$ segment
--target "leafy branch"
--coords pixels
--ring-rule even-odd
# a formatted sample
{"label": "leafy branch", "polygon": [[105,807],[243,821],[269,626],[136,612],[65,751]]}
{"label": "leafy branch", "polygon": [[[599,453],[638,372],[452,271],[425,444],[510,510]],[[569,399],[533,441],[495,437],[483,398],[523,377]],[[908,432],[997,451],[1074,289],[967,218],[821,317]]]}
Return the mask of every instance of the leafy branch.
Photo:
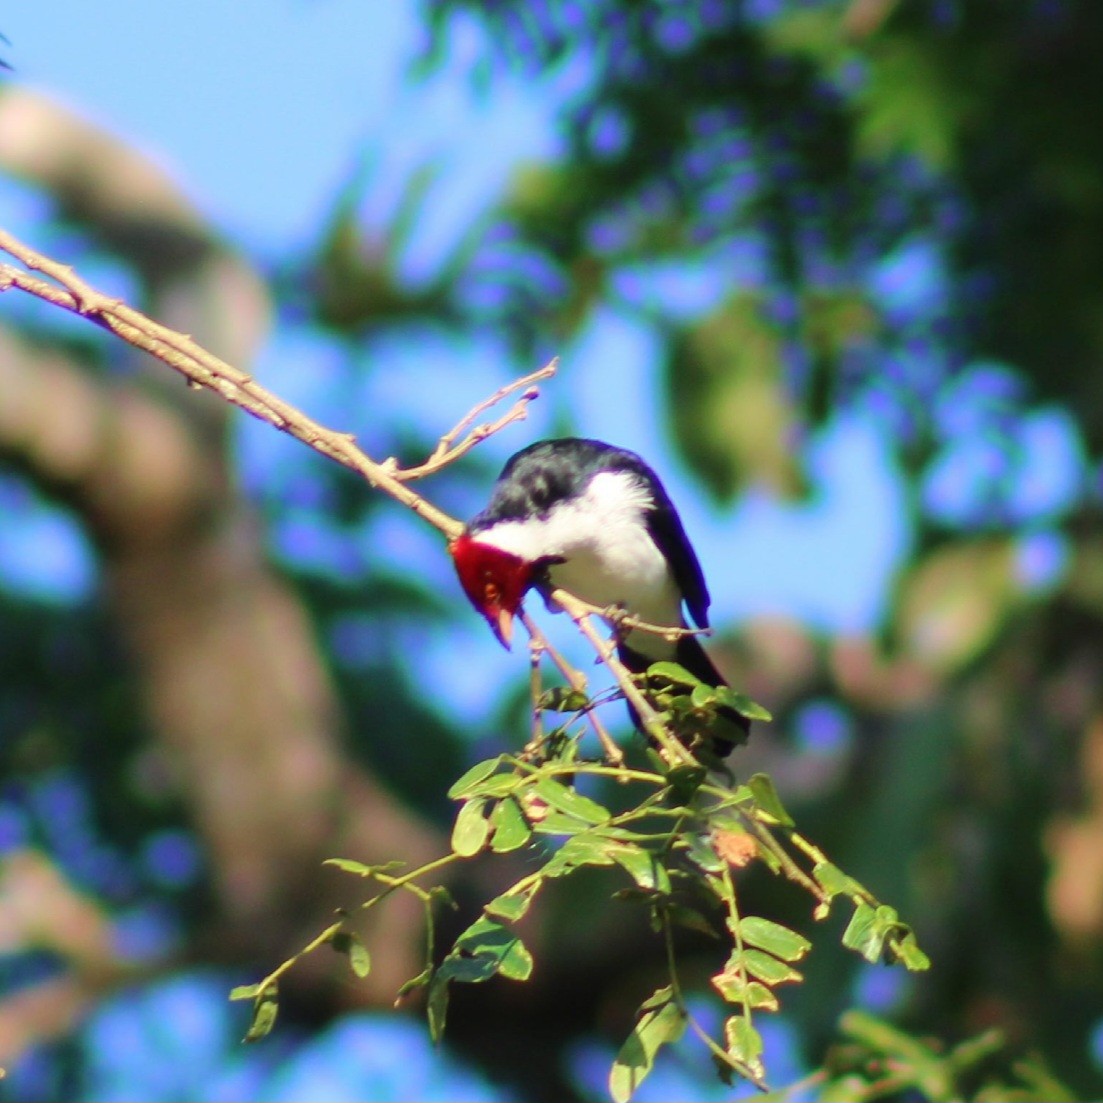
{"label": "leafy branch", "polygon": [[[523,982],[533,972],[533,957],[514,928],[549,882],[599,868],[619,883],[612,894],[627,906],[643,908],[665,954],[670,980],[646,999],[610,1073],[610,1091],[617,1102],[627,1100],[652,1069],[658,1052],[690,1027],[704,1038],[723,1078],[738,1075],[766,1087],[756,1015],[780,1007],[777,987],[803,979],[796,966],[812,947],[804,935],[740,907],[735,871],[756,862],[810,894],[813,920],[824,920],[837,899],[852,908],[842,943],[871,961],[886,959],[916,971],[929,967],[912,931],[898,916],[797,832],[768,776],[759,774],[738,785],[709,754],[709,733],[724,709],[768,721],[766,710],[732,689],[705,685],[674,663],[656,663],[643,677],[631,674],[616,657],[616,634],[627,625],[668,635],[669,630],[636,622],[616,610],[600,610],[556,588],[545,599],[570,617],[613,679],[616,688],[591,696],[587,679],[556,650],[527,612],[521,615],[530,637],[533,736],[522,754],[499,756],[470,768],[449,791],[458,804],[449,853],[406,873],[393,864],[369,866],[346,858],[332,862],[379,889],[359,906],[363,912],[399,890],[415,896],[426,916],[425,967],[399,990],[398,999],[424,987],[431,1033],[441,1037],[452,983],[481,983],[497,976]],[[449,465],[494,433],[525,417],[538,382],[554,375],[556,361],[500,389],[459,420],[422,463],[408,468],[369,457],[350,434],[326,428],[196,343],[85,283],[72,269],[41,255],[0,229],[0,248],[24,265],[0,264],[0,291],[19,290],[87,318],[181,373],[192,387],[204,388],[351,469],[454,540],[463,526],[407,485]],[[529,872],[492,900],[438,961],[433,938],[434,909],[451,900],[444,886],[421,883],[448,867],[483,853],[504,854],[524,849]],[[277,1019],[280,978],[303,956],[327,944],[347,956],[356,976],[368,975],[372,956],[344,911],[309,943],[258,983],[235,988],[230,998],[254,1001],[249,1041],[265,1036]],[[724,947],[710,982],[729,1010],[720,1039],[713,1039],[691,1016],[678,975],[675,930],[710,931]],[[629,766],[597,716],[597,705],[621,697],[632,706],[651,744],[642,764]],[[594,728],[607,761],[584,761],[578,750],[584,724]],[[567,683],[544,691],[539,667],[547,656]],[[513,395],[511,408],[485,423],[477,419]],[[551,711],[568,717],[545,733],[542,716]],[[579,790],[604,785],[613,791],[600,800]],[[596,615],[614,629],[608,637],[592,621]]]}
{"label": "leafy branch", "polygon": [[[433,904],[450,899],[440,885],[427,890],[417,883],[455,861],[525,849],[527,873],[489,902],[439,961],[434,960],[432,936],[427,940],[425,968],[400,989],[399,999],[424,986],[432,1037],[443,1035],[451,984],[529,979],[535,963],[515,926],[549,882],[598,868],[613,878],[613,896],[627,906],[643,908],[663,947],[670,978],[640,1005],[637,1022],[618,1053],[609,1079],[612,1098],[627,1101],[653,1068],[658,1052],[691,1028],[705,1041],[723,1078],[738,1075],[765,1089],[766,1074],[756,1016],[780,1008],[779,986],[803,979],[797,967],[813,945],[803,934],[740,907],[735,871],[756,861],[810,893],[813,920],[825,920],[837,899],[851,909],[843,943],[869,961],[887,960],[916,971],[929,967],[911,929],[863,886],[830,863],[822,852],[797,832],[767,775],[759,774],[734,787],[721,784],[699,765],[671,764],[654,751],[643,766],[612,766],[579,757],[583,706],[545,737],[545,755],[500,755],[472,766],[448,791],[459,805],[448,855],[397,878],[390,869],[341,860],[338,866],[380,883],[381,891],[360,905],[366,909],[399,887],[418,894],[431,921]],[[714,1040],[690,1013],[678,973],[675,933],[680,927],[712,934],[723,945],[710,983],[729,1008],[721,1038]],[[681,707],[707,708],[692,701],[695,678],[672,663],[656,664],[640,684],[667,683],[659,718],[669,726]],[[236,990],[233,997],[255,1001],[249,1039],[270,1029],[277,982],[298,954],[256,985]],[[347,954],[358,976],[368,960],[342,917],[301,952],[329,943]],[[543,694],[537,709],[561,712],[566,697]],[[613,781],[619,782],[604,799],[582,793]],[[722,686],[708,708],[732,707]]]}

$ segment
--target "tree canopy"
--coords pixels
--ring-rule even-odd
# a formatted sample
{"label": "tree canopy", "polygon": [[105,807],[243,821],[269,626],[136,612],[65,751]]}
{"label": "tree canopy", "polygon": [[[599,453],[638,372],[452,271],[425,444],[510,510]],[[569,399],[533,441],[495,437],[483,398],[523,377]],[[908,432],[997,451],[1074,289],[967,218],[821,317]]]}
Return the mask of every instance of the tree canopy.
{"label": "tree canopy", "polygon": [[[710,648],[736,688],[767,704],[774,717],[732,761],[740,779],[767,769],[803,832],[915,927],[933,968],[897,982],[818,936],[806,902],[754,867],[737,875],[759,911],[816,942],[777,1027],[796,1074],[830,1057],[843,1095],[858,1098],[895,1061],[929,1070],[924,1098],[1049,1098],[1065,1082],[1086,1099],[1100,1090],[1103,839],[1100,465],[1103,442],[1103,13],[1095,2],[609,0],[423,0],[426,46],[412,82],[436,71],[478,29],[467,77],[490,97],[518,72],[558,97],[559,154],[522,167],[428,278],[410,279],[401,258],[445,168],[416,173],[387,223],[366,209],[371,172],[353,171],[308,249],[272,260],[231,250],[161,171],[116,139],[8,80],[0,99],[0,167],[48,199],[54,221],[46,253],[123,272],[135,305],[249,371],[270,321],[332,352],[331,408],[402,388],[387,347],[430,347],[435,358],[479,334],[499,342],[503,378],[560,354],[553,430],[584,430],[570,396],[605,369],[582,353],[586,336],[613,316],[647,334],[655,357],[638,375],[662,397],[663,430],[716,513],[764,496],[812,509],[826,487],[816,448],[830,428],[871,426],[904,502],[907,538],[877,624],[846,632],[788,611],[722,625]],[[8,1071],[42,1099],[96,1091],[95,1063],[125,983],[168,976],[146,1009],[218,989],[195,965],[250,980],[269,971],[357,895],[323,859],[432,861],[453,830],[448,788],[471,763],[517,748],[527,739],[527,666],[519,657],[501,685],[463,650],[474,632],[439,545],[350,472],[306,451],[292,464],[250,466],[225,406],[90,326],[17,305],[0,296],[0,488],[9,531],[36,534],[44,502],[59,506],[87,539],[96,583],[71,601],[0,584],[0,829],[12,966],[0,1013],[5,1052],[38,1054]],[[586,1055],[618,1045],[662,961],[585,878],[541,895],[533,933],[541,966],[525,986],[485,985],[457,994],[448,1036],[485,1079],[532,1099],[593,1096]],[[374,970],[355,985],[315,954],[285,977],[282,1016],[300,1038],[327,1038],[329,1069],[351,1060],[334,1041],[421,967],[421,909],[395,898],[368,927]],[[448,426],[374,407],[371,452],[413,463]],[[495,467],[477,448],[432,483],[429,496],[460,515],[477,509]],[[481,858],[448,883],[460,906],[455,935],[502,877]],[[1004,1040],[956,1059],[953,1047],[997,1027]],[[442,641],[458,641],[449,679],[432,680]],[[484,720],[472,731],[459,700],[475,696]],[[412,379],[406,405],[437,409]],[[688,939],[687,962],[705,961],[707,946]],[[705,1005],[707,972],[688,970]],[[254,1070],[249,1092],[277,1091]]]}

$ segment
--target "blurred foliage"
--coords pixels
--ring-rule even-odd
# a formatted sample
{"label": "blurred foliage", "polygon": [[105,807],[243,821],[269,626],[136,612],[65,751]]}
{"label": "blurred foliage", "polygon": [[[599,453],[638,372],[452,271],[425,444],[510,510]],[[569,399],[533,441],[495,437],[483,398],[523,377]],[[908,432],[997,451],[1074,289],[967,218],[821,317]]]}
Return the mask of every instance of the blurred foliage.
{"label": "blurred foliage", "polygon": [[1076,1098],[1065,1085],[1056,1079],[1037,1056],[1017,1058],[1005,1069],[998,1066],[1007,1041],[998,1031],[990,1031],[965,1041],[947,1051],[937,1043],[913,1037],[866,1013],[851,1010],[842,1017],[839,1029],[845,1040],[829,1051],[824,1070],[807,1081],[815,1084],[822,1103],[862,1103],[903,1097],[935,1103],[1012,1103],[1045,1100],[1068,1103]]}
{"label": "blurred foliage", "polygon": [[[276,278],[287,326],[320,325],[348,356],[332,391],[335,407],[354,402],[381,336],[419,343],[428,330],[503,336],[526,370],[547,348],[563,353],[604,308],[631,316],[662,339],[658,378],[673,440],[709,492],[723,503],[752,488],[808,495],[808,442],[843,413],[875,421],[905,482],[914,540],[875,638],[825,638],[808,626],[750,626],[715,649],[737,681],[771,704],[783,734],[738,752],[770,768],[808,836],[910,919],[934,965],[920,982],[882,990],[825,938],[785,1007],[826,1098],[1098,1098],[1103,979],[1102,769],[1103,535],[1098,506],[1103,414],[1103,8],[1094,0],[664,0],[422,0],[430,37],[424,66],[449,58],[458,21],[487,30],[471,76],[492,96],[502,68],[564,84],[561,159],[521,167],[497,207],[464,235],[432,278],[416,284],[400,272],[402,251],[431,191],[433,168],[414,174],[396,216],[385,226],[363,212],[371,165],[355,169],[309,256],[286,259]],[[5,845],[40,844],[116,910],[167,897],[185,917],[203,879],[201,862],[176,885],[153,884],[145,841],[190,821],[143,727],[129,665],[95,611],[5,597],[0,609],[5,773],[0,833]],[[308,601],[344,699],[353,756],[372,765],[412,804],[445,821],[443,790],[466,762],[471,735],[412,678],[400,649],[463,615],[416,566],[384,578],[370,554],[371,534],[394,513],[340,470],[308,462],[291,477],[272,470],[259,492],[281,561]],[[532,1097],[565,1090],[548,1066],[592,1031],[623,1039],[656,965],[581,880],[549,901],[545,923],[581,960],[535,1027],[515,1002],[489,1021],[486,1004],[464,1003],[463,1021],[493,1022],[493,1041],[463,1040],[482,1061],[501,1062]],[[808,917],[775,880],[752,868],[738,882],[758,913],[799,931]],[[370,445],[380,455],[421,453],[440,426],[389,423],[381,410]],[[473,505],[489,474],[477,454],[437,483],[443,501]],[[518,687],[507,685],[479,757],[517,742]],[[856,1003],[904,1024],[907,1034],[875,1020],[839,1014]],[[56,335],[34,331],[99,364],[69,329]],[[65,850],[64,826],[96,845]],[[687,983],[708,990],[707,964]],[[1064,455],[1063,484],[1045,481]],[[692,306],[670,288],[695,287]]]}

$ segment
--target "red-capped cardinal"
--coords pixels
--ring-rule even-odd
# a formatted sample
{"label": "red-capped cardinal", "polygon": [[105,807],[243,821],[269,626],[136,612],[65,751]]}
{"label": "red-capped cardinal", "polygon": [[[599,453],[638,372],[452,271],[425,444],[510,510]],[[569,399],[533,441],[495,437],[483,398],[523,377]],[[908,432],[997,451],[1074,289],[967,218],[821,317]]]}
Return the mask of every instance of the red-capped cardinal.
{"label": "red-capped cardinal", "polygon": [[[615,606],[645,622],[660,626],[685,627],[683,604],[697,627],[707,628],[710,599],[700,564],[676,511],[657,474],[636,454],[595,440],[564,438],[539,442],[522,449],[507,462],[496,483],[488,506],[472,520],[450,548],[465,593],[505,647],[510,647],[513,620],[529,587],[546,582],[603,609]],[[709,686],[726,684],[695,636],[685,635],[674,641],[636,627],[620,638],[617,655],[630,671],[642,674],[652,662],[672,659]],[[733,709],[723,708],[710,738],[715,754],[724,755],[747,738],[749,720]]]}

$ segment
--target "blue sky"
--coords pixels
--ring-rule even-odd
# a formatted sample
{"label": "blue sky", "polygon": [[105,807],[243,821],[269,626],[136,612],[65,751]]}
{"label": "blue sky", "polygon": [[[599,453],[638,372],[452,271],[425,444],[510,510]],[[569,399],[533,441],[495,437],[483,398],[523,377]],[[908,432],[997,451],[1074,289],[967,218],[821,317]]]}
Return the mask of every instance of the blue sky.
{"label": "blue sky", "polygon": [[[422,86],[410,87],[406,67],[421,47],[423,30],[411,0],[249,0],[95,5],[69,0],[44,7],[20,4],[4,14],[16,76],[126,136],[174,174],[203,212],[229,239],[262,261],[277,258],[311,239],[342,181],[363,157],[370,158],[374,177],[365,208],[385,221],[412,172],[432,160],[443,166],[403,262],[411,279],[430,271],[477,214],[491,204],[518,164],[556,154],[554,103],[580,75],[567,73],[545,83],[504,79],[490,97],[473,91],[467,67],[478,47],[476,28],[460,23],[452,39],[456,57]],[[502,458],[542,430],[556,409],[571,408],[580,431],[639,450],[661,470],[686,516],[709,574],[718,622],[764,613],[790,614],[824,629],[863,629],[875,622],[896,560],[909,542],[899,489],[872,426],[855,422],[832,426],[815,446],[818,492],[810,503],[795,506],[755,495],[734,508],[718,509],[703,498],[670,449],[657,385],[656,338],[636,320],[608,311],[598,315],[572,346],[562,349],[564,372],[533,421],[488,446]],[[470,347],[441,349],[447,367],[426,365],[424,349],[395,349],[380,384],[397,412],[446,422],[505,376],[503,351],[473,340]],[[260,363],[261,376],[317,413],[326,414],[325,353],[276,332]],[[36,563],[51,561],[54,586],[59,564],[70,562],[78,580],[80,555],[66,551],[57,522],[51,520],[7,554],[8,568],[33,584]],[[288,448],[265,427],[245,426],[246,454]],[[0,195],[0,217],[33,239],[25,203]],[[686,282],[690,307],[711,292]],[[367,433],[367,402],[352,428]],[[685,297],[685,289],[670,280],[669,294]],[[41,541],[55,546],[43,561]]]}
{"label": "blue sky", "polygon": [[[371,184],[363,207],[368,220],[385,225],[412,173],[431,162],[440,168],[402,262],[409,279],[427,276],[476,218],[493,203],[519,165],[556,155],[555,104],[585,86],[586,73],[577,66],[542,82],[499,75],[490,94],[476,92],[469,75],[481,33],[472,22],[454,23],[448,64],[418,86],[407,80],[409,64],[423,47],[424,33],[414,0],[254,0],[100,4],[65,0],[45,6],[19,5],[5,13],[3,28],[17,77],[125,136],[167,168],[223,235],[261,263],[278,260],[313,238],[337,191],[358,163],[371,165]],[[761,614],[790,615],[826,631],[862,631],[877,623],[897,564],[911,539],[902,491],[875,420],[855,415],[826,427],[811,450],[814,495],[802,504],[753,495],[733,506],[717,507],[703,496],[670,447],[657,373],[658,339],[639,319],[609,308],[598,313],[573,343],[559,350],[564,369],[528,422],[485,446],[499,460],[548,428],[567,409],[580,432],[639,450],[660,470],[678,502],[707,569],[718,624]],[[485,335],[434,347],[393,342],[378,349],[387,370],[371,373],[360,409],[349,410],[326,390],[335,351],[323,340],[276,330],[257,367],[267,382],[317,415],[371,438],[375,410],[441,428],[508,375],[505,351]],[[59,520],[5,491],[8,512],[26,523],[0,537],[0,578],[39,590],[77,591],[91,578],[80,544]],[[913,237],[871,272],[870,289],[888,315],[935,311],[946,287],[936,246]],[[1071,498],[1080,458],[1065,415],[1043,410],[1026,432],[1033,506]],[[932,474],[924,490],[926,504],[952,521],[967,515],[972,489],[993,461],[984,434],[972,433]],[[715,304],[717,284],[688,269],[636,274],[638,287],[688,313]],[[295,464],[300,446],[244,419],[241,449],[246,466],[265,470],[274,459]],[[0,188],[0,219],[33,241],[41,208],[20,189]]]}

